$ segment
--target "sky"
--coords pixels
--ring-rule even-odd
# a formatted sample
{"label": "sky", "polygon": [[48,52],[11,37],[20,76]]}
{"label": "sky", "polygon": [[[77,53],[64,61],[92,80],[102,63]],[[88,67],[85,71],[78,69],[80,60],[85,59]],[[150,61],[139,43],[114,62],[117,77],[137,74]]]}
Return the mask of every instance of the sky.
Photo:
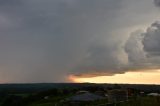
{"label": "sky", "polygon": [[135,83],[156,84],[160,84],[160,32],[160,0],[0,0],[0,83],[36,83],[53,82],[83,82],[106,83]]}

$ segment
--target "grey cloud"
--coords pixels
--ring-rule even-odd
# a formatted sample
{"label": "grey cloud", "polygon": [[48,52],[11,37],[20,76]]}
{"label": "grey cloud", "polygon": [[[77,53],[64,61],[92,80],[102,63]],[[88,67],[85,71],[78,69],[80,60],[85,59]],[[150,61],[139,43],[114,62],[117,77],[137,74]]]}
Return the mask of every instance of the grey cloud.
{"label": "grey cloud", "polygon": [[137,63],[137,65],[145,62],[145,57],[146,59],[145,53],[143,49],[143,45],[142,43],[143,37],[144,37],[142,33],[144,33],[140,30],[138,30],[132,33],[131,34],[129,38],[126,42],[125,46],[125,50],[128,55],[129,64],[130,63],[136,65]]}
{"label": "grey cloud", "polygon": [[102,44],[96,44],[98,45],[93,45],[87,50],[87,54],[86,56],[76,68],[74,73],[75,73],[76,76],[86,76],[88,73],[90,76],[105,75],[112,75],[116,73],[123,73],[124,71],[124,65],[123,61],[121,61],[120,57],[117,56],[120,55],[121,57],[120,50],[119,52],[118,47],[120,46],[112,44],[107,47],[106,45]]}
{"label": "grey cloud", "polygon": [[[87,54],[88,54],[76,68],[77,72],[75,72],[77,76],[86,77],[91,77],[99,75],[111,75],[119,73],[124,73],[128,71],[146,70],[147,71],[151,69],[155,69],[159,68],[159,57],[148,57],[149,51],[146,50],[146,44],[144,44],[144,40],[146,39],[148,35],[147,34],[149,29],[145,32],[144,32],[140,30],[134,31],[130,34],[128,39],[124,38],[127,36],[120,35],[120,38],[118,35],[106,35],[107,37],[102,38],[106,40],[105,44],[103,40],[101,40],[103,43],[89,47]],[[143,14],[146,9],[147,6],[143,8],[139,5],[144,5],[144,1],[142,0],[139,4],[138,0],[137,1],[137,2],[133,1],[132,2],[136,4],[140,6],[135,9],[135,5],[131,5],[131,7],[127,9],[131,9],[132,12],[130,13],[126,10],[125,12],[127,11],[127,14],[119,14],[118,16],[122,18],[124,15],[123,19],[116,18],[116,22],[122,23],[115,26],[121,29],[122,25],[124,27],[129,27],[133,25],[134,26],[136,22],[143,25],[144,20],[149,15],[147,14]],[[152,41],[146,41],[150,47],[155,47],[153,48],[149,48],[152,49],[157,48],[159,44],[159,39],[156,39],[157,44],[156,45],[152,44],[155,39],[153,36],[153,42]],[[151,25],[158,28],[160,26],[159,25],[157,22],[153,24]],[[119,39],[126,39],[124,41],[123,43],[115,38],[114,39],[115,36]],[[132,17],[128,18],[128,14],[131,14]],[[152,3],[152,1],[151,1],[147,1],[145,2]],[[136,16],[137,17],[139,16],[140,18],[132,18]],[[151,7],[148,11],[152,11]],[[131,1],[127,0],[126,2],[131,2]],[[137,14],[137,11],[141,11],[139,12]],[[156,51],[152,51],[152,53],[155,52]],[[127,18],[124,16],[127,15]],[[120,11],[120,13],[124,13],[122,12]],[[126,61],[126,57],[127,55],[127,59]],[[152,42],[152,43],[150,43],[148,42]]]}
{"label": "grey cloud", "polygon": [[[5,1],[0,1],[0,24],[0,32],[1,36],[0,37],[1,43],[0,47],[1,53],[0,58],[0,62],[2,70],[0,72],[0,77],[4,77],[5,81],[12,82],[58,82],[67,81],[66,76],[72,72],[70,72],[88,52],[87,51],[91,44],[91,42],[94,44],[95,39],[101,39],[107,34],[101,32],[112,29],[111,23],[113,19],[120,7],[121,0],[118,1],[114,0],[102,0],[101,2],[94,0],[91,2],[88,0],[83,1],[79,0],[71,1],[73,0],[45,0],[31,0],[11,1],[14,3],[10,3],[9,0]],[[106,24],[111,25],[103,29]],[[95,53],[90,53],[93,54],[95,57]],[[95,61],[94,59],[91,60]]]}
{"label": "grey cloud", "polygon": [[159,7],[160,5],[160,0],[154,0],[154,4]]}
{"label": "grey cloud", "polygon": [[[112,75],[118,73],[123,73],[129,70],[134,69],[144,68],[142,64],[142,58],[149,58],[144,56],[144,52],[150,53],[147,48],[149,47],[143,42],[141,36],[139,38],[139,34],[135,33],[130,36],[127,41],[126,35],[116,34],[117,30],[134,26],[138,23],[142,24],[145,18],[145,22],[149,20],[148,15],[148,10],[143,17],[143,13],[147,8],[152,9],[152,4],[150,7],[150,0],[142,0],[139,5],[138,1],[120,0],[0,0],[0,51],[1,49],[0,58],[0,68],[1,66],[0,74],[1,80],[9,82],[68,82],[67,78],[70,74],[82,76],[88,74],[89,76],[106,75]],[[159,61],[152,58],[153,64],[155,64]],[[144,2],[148,6],[142,8]],[[140,15],[140,18],[132,18],[134,17]],[[149,62],[144,59],[147,64],[152,62]],[[143,43],[144,44],[145,52],[143,49]],[[157,26],[155,23],[153,26]]]}
{"label": "grey cloud", "polygon": [[148,54],[149,55],[154,55],[152,56],[156,55],[160,55],[160,46],[159,48],[160,42],[160,35],[159,37],[160,33],[160,24],[158,21],[154,23],[151,25],[152,26],[148,28],[145,34],[145,36],[143,40],[144,49]]}
{"label": "grey cloud", "polygon": [[156,21],[149,27],[148,27],[146,31],[142,32],[143,31],[138,31],[131,34],[131,35],[127,41],[125,45],[125,50],[128,56],[128,62],[129,62],[127,66],[129,70],[135,70],[139,69],[140,70],[154,69],[158,69],[160,64],[160,46],[159,48],[160,42],[160,36],[159,38],[160,32],[160,25],[158,21]]}

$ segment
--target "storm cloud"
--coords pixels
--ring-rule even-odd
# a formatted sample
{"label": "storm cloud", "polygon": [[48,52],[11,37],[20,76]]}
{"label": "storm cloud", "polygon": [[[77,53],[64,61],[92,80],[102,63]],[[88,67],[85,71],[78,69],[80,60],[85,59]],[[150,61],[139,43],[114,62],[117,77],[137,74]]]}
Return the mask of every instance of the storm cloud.
{"label": "storm cloud", "polygon": [[125,50],[127,54],[128,52],[128,57],[129,63],[134,64],[132,65],[137,65],[143,63],[144,63],[146,57],[145,53],[143,49],[143,43],[142,45],[143,36],[142,31],[138,30],[132,33],[131,34],[125,45]]}
{"label": "storm cloud", "polygon": [[154,0],[155,5],[159,7],[160,7],[160,0]]}
{"label": "storm cloud", "polygon": [[[159,52],[158,41],[159,27],[157,22],[152,25],[153,31],[148,30],[142,34],[139,32],[129,35],[125,32],[133,32],[134,27],[143,24],[151,22],[158,17],[155,9],[151,0],[100,0],[102,1],[94,0],[13,0],[1,0],[0,3],[0,65],[0,81],[3,82],[68,82],[68,75],[85,76],[111,75],[119,73],[123,73],[129,70],[142,68],[144,67],[143,63],[148,66],[149,63],[154,62],[151,64],[156,64],[160,60],[154,59],[146,60],[150,56],[154,55],[158,56]],[[159,0],[154,0],[157,5]],[[132,18],[134,17],[140,17],[138,18]]]}
{"label": "storm cloud", "polygon": [[[130,69],[134,70],[135,69],[140,69],[144,70],[151,69],[159,69],[160,61],[160,46],[159,48],[160,42],[160,22],[158,21],[156,21],[153,23],[148,27],[147,27],[145,31],[139,30],[132,33],[127,41],[125,45],[125,50],[128,56],[128,60]],[[154,0],[155,5],[159,7],[160,1],[158,0]]]}
{"label": "storm cloud", "polygon": [[144,33],[145,36],[143,40],[144,49],[147,53],[149,56],[159,56],[160,54],[160,46],[159,48],[160,42],[160,22],[157,21],[151,25],[147,30],[146,33]]}

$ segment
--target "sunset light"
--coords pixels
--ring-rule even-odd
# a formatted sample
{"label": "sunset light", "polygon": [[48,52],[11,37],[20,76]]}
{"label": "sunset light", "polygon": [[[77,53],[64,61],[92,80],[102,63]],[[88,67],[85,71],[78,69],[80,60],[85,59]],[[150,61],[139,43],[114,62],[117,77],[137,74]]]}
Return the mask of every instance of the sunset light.
{"label": "sunset light", "polygon": [[81,78],[74,76],[70,76],[70,78],[73,82],[82,83],[86,83],[84,82],[91,83],[122,83],[137,84],[160,84],[160,70],[157,70],[153,72],[127,72],[124,74],[117,74],[113,76],[100,76],[88,78]]}

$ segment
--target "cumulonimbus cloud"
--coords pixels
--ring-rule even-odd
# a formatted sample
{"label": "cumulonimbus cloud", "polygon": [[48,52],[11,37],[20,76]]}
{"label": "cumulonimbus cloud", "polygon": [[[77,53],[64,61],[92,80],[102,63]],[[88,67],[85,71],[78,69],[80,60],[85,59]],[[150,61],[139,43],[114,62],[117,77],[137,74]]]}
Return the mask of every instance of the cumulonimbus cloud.
{"label": "cumulonimbus cloud", "polygon": [[159,37],[160,33],[160,22],[158,21],[154,22],[151,26],[151,27],[148,28],[145,34],[145,36],[143,40],[144,49],[147,53],[149,56],[160,56],[160,45],[159,47],[160,43],[160,35]]}
{"label": "cumulonimbus cloud", "polygon": [[[116,47],[119,45],[113,46],[111,42],[110,45],[111,44],[108,49],[107,47],[109,46],[98,46],[94,48],[90,48],[89,55],[87,58],[85,58],[81,65],[75,70],[78,70],[76,76],[79,77],[90,77],[108,75],[113,75],[119,73],[124,73],[128,71],[142,71],[146,70],[159,69],[160,63],[160,35],[160,22],[158,21],[156,21],[147,28],[146,31],[140,30],[138,30],[130,34],[128,40],[127,39],[123,49],[125,51],[128,58],[128,61],[125,65],[124,61],[119,61],[118,54],[120,53]],[[159,7],[160,5],[160,0],[154,0],[155,5]]]}
{"label": "cumulonimbus cloud", "polygon": [[[139,70],[144,68],[144,62],[146,67],[157,66],[159,60],[152,57],[158,56],[156,50],[148,45],[152,45],[152,40],[157,40],[157,31],[158,27],[156,25],[154,35],[149,35],[150,31],[142,32],[137,32],[130,35],[129,40],[125,35],[118,33],[114,33],[118,30],[122,30],[131,26],[136,23],[140,23],[149,14],[142,11],[148,9],[148,6],[143,5],[141,6],[138,1],[140,0],[11,0],[0,0],[0,51],[1,49],[0,58],[0,81],[15,82],[61,82],[67,81],[66,77],[71,74],[83,77],[90,77],[102,75],[113,75],[119,73],[123,73],[130,70]],[[147,2],[150,7],[154,6],[149,4],[151,1],[149,0],[141,0],[141,4]],[[132,18],[137,17],[142,14],[141,18]],[[156,0],[155,3],[159,3]],[[135,13],[134,9],[137,9]],[[142,15],[144,12],[145,16]]]}

